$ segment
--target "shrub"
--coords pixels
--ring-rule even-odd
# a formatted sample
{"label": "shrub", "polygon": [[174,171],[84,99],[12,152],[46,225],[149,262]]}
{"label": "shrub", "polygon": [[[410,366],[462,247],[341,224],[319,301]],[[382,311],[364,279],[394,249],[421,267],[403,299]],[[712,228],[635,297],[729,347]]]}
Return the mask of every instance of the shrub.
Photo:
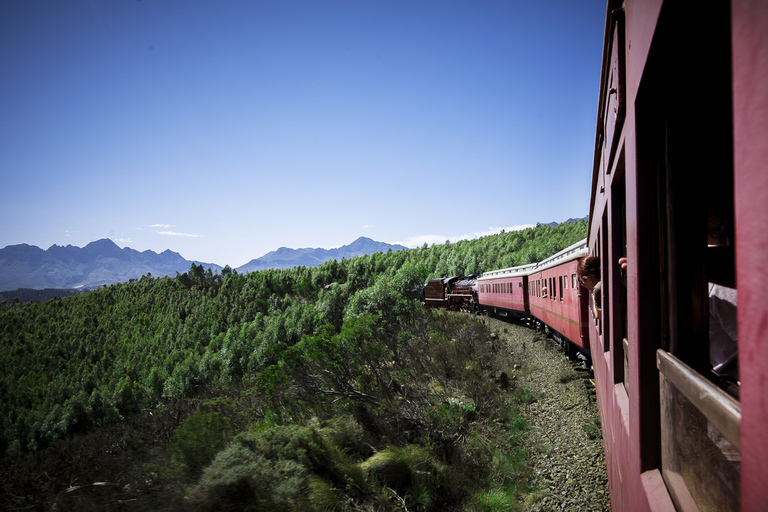
{"label": "shrub", "polygon": [[453,495],[457,489],[448,487],[458,487],[457,482],[461,480],[461,475],[450,475],[446,467],[438,462],[433,454],[427,449],[417,445],[409,445],[403,448],[395,447],[390,447],[377,453],[361,464],[362,469],[369,475],[374,486],[381,485],[393,489],[397,492],[406,496],[407,502],[417,510],[434,510],[436,503]]}
{"label": "shrub", "polygon": [[207,412],[197,411],[188,418],[174,433],[169,449],[172,459],[184,472],[191,476],[198,474],[214,457],[218,451],[222,449],[230,435],[230,424],[228,419],[222,414],[218,412]]}
{"label": "shrub", "polygon": [[336,510],[339,505],[328,479],[339,484],[347,481],[334,449],[313,428],[275,425],[270,428],[238,436],[232,444],[218,454],[210,465],[205,469],[199,482],[192,491],[192,498],[200,510],[295,510]]}
{"label": "shrub", "polygon": [[599,417],[593,419],[592,423],[584,424],[582,427],[589,439],[593,439],[591,440],[602,438],[601,423]]}

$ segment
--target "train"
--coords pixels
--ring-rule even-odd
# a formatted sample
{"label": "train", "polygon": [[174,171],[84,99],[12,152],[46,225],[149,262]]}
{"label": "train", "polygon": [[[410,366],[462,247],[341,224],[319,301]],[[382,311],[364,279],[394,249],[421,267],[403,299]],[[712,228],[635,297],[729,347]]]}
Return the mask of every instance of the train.
{"label": "train", "polygon": [[591,296],[578,279],[577,266],[580,259],[588,255],[587,239],[584,239],[537,263],[484,272],[481,276],[474,274],[467,276],[432,279],[424,285],[424,305],[428,308],[443,308],[449,310],[491,315],[523,322],[538,329],[543,329],[559,343],[568,357],[573,360],[580,360],[583,367],[589,370],[591,358],[587,322]]}
{"label": "train", "polygon": [[[571,357],[585,357],[594,371],[612,510],[616,512],[701,511],[762,511],[768,509],[768,201],[768,2],[761,0],[716,0],[698,5],[673,0],[607,0],[593,161],[587,238],[542,262],[468,277],[432,281],[430,306],[526,318],[552,332]],[[599,260],[600,314],[589,307],[590,293],[579,281],[575,267],[586,255]]]}

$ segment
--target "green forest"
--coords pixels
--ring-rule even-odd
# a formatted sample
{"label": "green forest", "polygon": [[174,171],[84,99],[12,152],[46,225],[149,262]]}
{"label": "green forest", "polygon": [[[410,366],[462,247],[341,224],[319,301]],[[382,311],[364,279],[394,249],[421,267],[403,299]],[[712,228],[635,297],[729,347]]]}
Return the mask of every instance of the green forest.
{"label": "green forest", "polygon": [[[4,484],[1,508],[50,510],[51,502],[37,508],[24,497],[44,489],[63,500],[76,494],[60,492],[96,482],[112,482],[135,510],[502,510],[521,489],[518,438],[526,428],[514,411],[533,396],[509,383],[512,362],[494,348],[494,337],[480,317],[423,309],[407,292],[431,278],[470,274],[540,261],[586,236],[587,224],[581,221],[555,226],[542,226],[469,240],[327,262],[319,266],[238,274],[227,267],[219,274],[193,264],[187,273],[158,278],[149,276],[70,297],[24,303],[18,300],[0,301],[0,452]],[[91,461],[91,474],[84,469],[77,482],[57,480],[51,454],[67,452],[71,461]],[[121,464],[101,469],[89,455],[108,433],[119,440],[106,448]],[[53,465],[45,477],[31,478],[43,463]]]}

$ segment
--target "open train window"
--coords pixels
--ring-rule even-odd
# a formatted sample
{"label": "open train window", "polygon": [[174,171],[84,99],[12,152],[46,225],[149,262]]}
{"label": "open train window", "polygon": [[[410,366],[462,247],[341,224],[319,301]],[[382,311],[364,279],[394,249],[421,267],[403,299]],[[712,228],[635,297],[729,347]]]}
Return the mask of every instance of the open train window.
{"label": "open train window", "polygon": [[[678,510],[739,510],[740,420],[735,271],[731,81],[730,2],[718,0],[704,9],[692,9],[678,2],[663,3],[636,100],[638,183],[648,188],[639,188],[637,202],[642,205],[640,214],[654,221],[638,233],[638,288],[644,325],[650,326],[642,339],[656,339],[659,380],[660,465],[663,478]],[[682,84],[685,88],[685,100],[670,92],[669,84]],[[732,308],[717,302],[718,290],[731,297]]]}
{"label": "open train window", "polygon": [[615,175],[611,185],[611,217],[612,221],[610,247],[611,255],[610,262],[612,278],[610,291],[605,289],[604,293],[610,293],[611,297],[610,302],[613,306],[613,318],[611,334],[613,350],[614,383],[623,383],[625,390],[629,391],[628,375],[629,361],[629,350],[627,307],[627,272],[622,270],[619,260],[627,255],[626,202],[626,187],[624,153],[623,148],[618,158]]}

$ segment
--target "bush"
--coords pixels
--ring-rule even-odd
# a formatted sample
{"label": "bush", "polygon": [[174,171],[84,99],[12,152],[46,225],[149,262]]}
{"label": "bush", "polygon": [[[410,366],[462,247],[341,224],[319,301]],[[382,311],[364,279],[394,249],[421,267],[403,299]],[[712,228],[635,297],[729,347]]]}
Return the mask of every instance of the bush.
{"label": "bush", "polygon": [[197,411],[186,420],[183,425],[175,431],[169,449],[172,459],[187,475],[192,476],[196,475],[213,459],[217,452],[223,448],[230,435],[230,424],[228,419],[222,414],[218,412],[207,412]]}
{"label": "bush", "polygon": [[398,447],[390,447],[377,453],[364,462],[361,466],[369,475],[374,486],[381,485],[388,487],[405,496],[409,507],[413,507],[417,510],[434,510],[437,503],[456,491],[457,483],[461,479],[459,475],[451,474],[446,467],[438,462],[430,451],[420,446],[414,445],[409,445],[402,448]]}
{"label": "bush", "polygon": [[345,468],[334,449],[313,428],[274,425],[270,428],[238,436],[230,446],[218,454],[210,465],[205,469],[199,482],[192,492],[193,499],[200,510],[268,510],[334,510],[340,505],[329,482],[346,483],[350,476],[343,473]]}

